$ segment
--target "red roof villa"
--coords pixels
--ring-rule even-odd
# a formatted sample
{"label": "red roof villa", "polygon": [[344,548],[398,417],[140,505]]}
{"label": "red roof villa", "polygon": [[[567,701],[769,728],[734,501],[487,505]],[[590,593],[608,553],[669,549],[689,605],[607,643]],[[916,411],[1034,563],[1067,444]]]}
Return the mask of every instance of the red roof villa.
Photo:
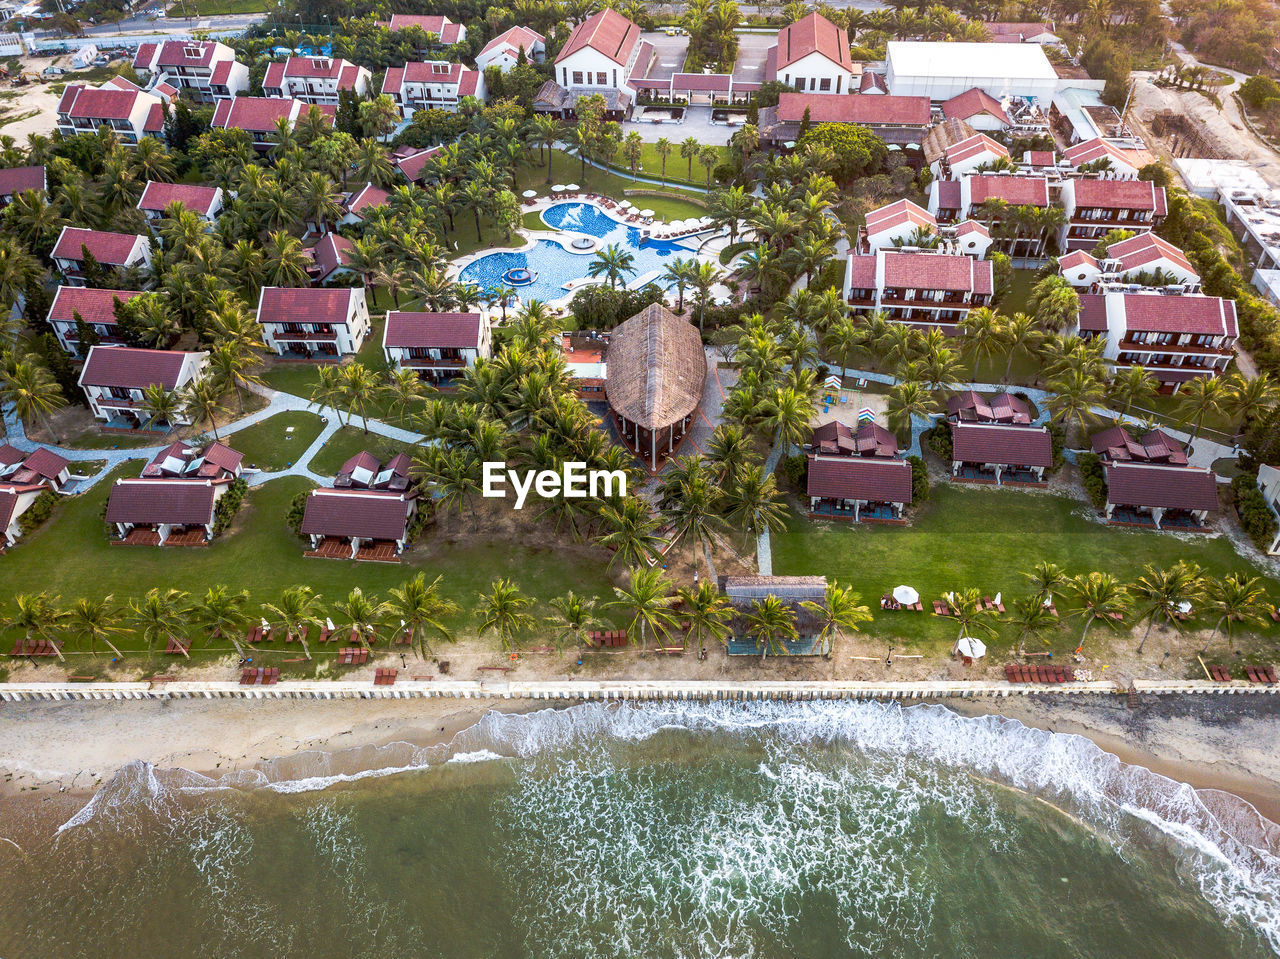
{"label": "red roof villa", "polygon": [[847,31],[817,13],[813,13],[779,30],[777,44],[767,52],[763,80],[778,81],[800,92],[838,94],[852,92],[856,86]]}
{"label": "red roof villa", "polygon": [[207,101],[231,98],[249,87],[249,67],[236,60],[234,51],[225,44],[214,41],[175,40],[158,43],[146,42],[139,45],[133,61],[134,70],[151,77],[153,84],[167,84],[175,88],[190,90],[196,99]]}
{"label": "red roof villa", "polygon": [[460,64],[441,61],[426,62],[409,62],[400,67],[390,67],[385,73],[381,92],[391,97],[404,117],[409,120],[417,110],[436,109],[455,113],[464,97],[474,97],[483,102],[486,98],[486,88],[483,74]]}
{"label": "red roof villa", "polygon": [[953,422],[992,423],[1019,425],[1028,425],[1032,422],[1031,409],[1027,402],[1019,397],[1007,392],[995,394],[988,400],[978,393],[967,389],[950,397],[947,403],[947,418]]}
{"label": "red roof villa", "polygon": [[70,479],[70,461],[46,447],[39,447],[26,453],[9,444],[0,444],[0,483],[24,486],[32,485],[45,487],[54,492],[64,491]]}
{"label": "red roof villa", "polygon": [[143,212],[149,222],[158,221],[164,217],[171,205],[176,204],[195,214],[210,223],[215,222],[223,207],[223,192],[221,188],[189,184],[164,183],[155,181],[148,181],[136,207]]}
{"label": "red roof villa", "polygon": [[139,478],[118,480],[110,492],[106,514],[107,523],[115,526],[118,542],[131,545],[176,546],[204,546],[213,538],[217,503],[241,474],[243,454],[217,441],[201,450],[182,442],[175,442],[161,450],[144,468]]}
{"label": "red roof villa", "polygon": [[1045,482],[1044,473],[1053,464],[1051,436],[1046,428],[1024,425],[966,422],[961,421],[952,426],[953,451],[952,458],[952,479],[956,481],[1004,485],[1041,485]]}
{"label": "red roof villa", "polygon": [[356,276],[356,272],[349,268],[350,256],[354,248],[350,240],[336,233],[331,232],[326,234],[308,251],[313,261],[314,266],[307,268],[313,284],[322,285],[341,276]]}
{"label": "red roof villa", "polygon": [[234,480],[242,475],[243,454],[218,441],[208,444],[203,450],[181,441],[175,441],[159,451],[142,470],[141,477],[147,479]]}
{"label": "red roof villa", "polygon": [[144,390],[157,385],[167,393],[177,393],[204,376],[207,352],[183,352],[132,348],[121,346],[94,346],[90,350],[79,378],[79,384],[85,393],[94,416],[104,422],[106,428],[123,430],[158,429],[166,430],[172,426],[189,424],[192,420],[183,413],[175,413],[170,423],[154,423],[145,405]]}
{"label": "red roof villa", "polygon": [[491,332],[489,324],[481,313],[442,313],[394,311],[388,311],[383,339],[383,348],[387,363],[397,368],[414,370],[424,379],[435,383],[456,377],[462,369],[473,367],[478,358],[488,358],[491,354]]}
{"label": "red roof villa", "polygon": [[308,104],[337,106],[339,91],[348,91],[362,98],[367,94],[372,75],[368,69],[345,60],[321,56],[289,57],[286,61],[269,63],[263,82],[263,92],[266,97],[283,98],[296,98]]}
{"label": "red roof villa", "polygon": [[47,319],[63,349],[74,355],[80,355],[80,343],[75,321],[77,313],[98,338],[98,343],[105,345],[121,345],[124,341],[118,334],[118,328],[114,310],[116,302],[125,302],[141,294],[135,291],[105,290],[63,285],[57,288]]}
{"label": "red roof villa", "polygon": [[898,441],[893,433],[874,423],[863,424],[855,431],[843,422],[834,420],[813,429],[810,439],[804,446],[807,451],[826,456],[854,456],[892,458],[898,455]]}
{"label": "red roof villa", "polygon": [[545,56],[545,39],[542,34],[523,26],[514,26],[491,39],[475,56],[478,71],[482,74],[490,66],[497,66],[501,72],[506,72],[519,63],[521,52],[527,62],[541,62]]}
{"label": "red roof villa", "polygon": [[[223,100],[218,102],[211,124],[213,128],[228,129],[241,129],[249,133],[255,149],[266,150],[271,146],[277,130],[277,119],[284,118],[292,129],[301,117],[307,113],[308,105],[299,99],[238,96],[231,100]],[[316,106],[332,124],[334,112],[334,107]]]}
{"label": "red roof villa", "polygon": [[1212,471],[1195,467],[1113,462],[1103,468],[1108,490],[1105,516],[1109,523],[1165,530],[1195,531],[1203,528],[1209,514],[1218,508],[1217,478]]}
{"label": "red roof villa", "polygon": [[57,108],[58,129],[64,136],[71,137],[81,133],[94,133],[101,127],[108,127],[125,146],[133,145],[146,136],[160,137],[163,133],[163,111],[161,98],[136,88],[127,89],[111,85],[95,88],[73,83],[67,86],[63,92]]}
{"label": "red roof villa", "polygon": [[[763,143],[775,146],[797,140],[807,109],[811,124],[828,123],[855,124],[868,127],[889,144],[912,151],[918,151],[930,124],[930,103],[928,98],[882,95],[870,96],[854,93],[840,94],[782,93],[776,106],[761,108],[759,119],[760,136]],[[917,158],[920,153],[914,152],[909,155]]]}
{"label": "red roof villa", "polygon": [[1141,233],[1155,230],[1167,215],[1167,201],[1164,188],[1147,181],[1134,180],[1081,178],[1065,180],[1062,185],[1061,202],[1069,221],[1061,231],[1060,248],[1064,250],[1090,250],[1111,230],[1120,229]]}
{"label": "red roof villa", "polygon": [[83,251],[87,249],[102,267],[125,269],[136,266],[149,271],[151,264],[151,245],[148,236],[107,232],[71,227],[63,227],[51,253],[54,264],[71,286],[84,286],[83,265]]}
{"label": "red roof villa", "polygon": [[300,530],[312,546],[306,557],[397,562],[409,539],[411,521],[417,510],[417,493],[410,475],[412,464],[408,456],[402,453],[384,464],[367,452],[360,452],[341,467],[332,488],[314,489],[308,497]]}
{"label": "red roof villa", "polygon": [[359,352],[371,328],[364,288],[341,287],[310,289],[267,287],[261,290],[257,313],[265,345],[279,356],[296,359],[338,359]]}
{"label": "red roof villa", "polygon": [[44,485],[37,483],[23,483],[0,480],[0,552],[15,545],[23,533],[20,519],[46,490]]}
{"label": "red roof villa", "polygon": [[1105,463],[1130,463],[1181,466],[1187,465],[1188,461],[1182,444],[1161,429],[1150,430],[1136,440],[1126,428],[1116,425],[1094,434],[1089,438],[1092,450]]}
{"label": "red roof villa", "polygon": [[882,312],[890,319],[952,331],[970,310],[989,303],[993,290],[992,263],[967,256],[928,251],[907,252],[882,249],[872,254],[849,254],[844,287],[845,298],[856,313]]}
{"label": "red roof villa", "polygon": [[381,24],[394,32],[414,28],[420,29],[425,33],[436,37],[440,45],[447,46],[466,41],[467,31],[464,25],[452,22],[446,16],[434,15],[393,14],[389,22]]}
{"label": "red roof villa", "polygon": [[42,192],[46,191],[46,175],[45,166],[25,166],[0,169],[0,208],[4,207],[18,194],[31,190]]}
{"label": "red roof villa", "polygon": [[862,522],[877,521],[888,522],[901,521],[903,509],[912,504],[912,467],[907,461],[891,457],[852,455],[818,455],[808,456],[807,491],[812,515]]}

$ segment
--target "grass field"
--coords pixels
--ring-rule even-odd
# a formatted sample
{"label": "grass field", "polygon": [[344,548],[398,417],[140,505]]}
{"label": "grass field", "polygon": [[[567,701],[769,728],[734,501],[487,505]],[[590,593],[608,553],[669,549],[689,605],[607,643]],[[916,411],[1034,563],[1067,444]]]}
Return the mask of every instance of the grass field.
{"label": "grass field", "polygon": [[244,465],[271,472],[287,469],[306,451],[323,430],[325,422],[318,414],[302,411],[286,411],[223,438],[228,445],[244,454]]}
{"label": "grass field", "polygon": [[[936,653],[957,637],[954,621],[921,613],[879,612],[878,598],[902,583],[917,589],[927,609],[947,591],[976,587],[990,597],[1001,591],[1007,610],[1012,599],[1030,592],[1024,574],[1040,561],[1057,562],[1069,575],[1103,570],[1129,583],[1142,574],[1144,565],[1167,566],[1179,558],[1197,562],[1213,577],[1236,571],[1259,572],[1237,555],[1226,538],[1181,538],[1162,533],[1108,528],[1083,517],[1084,504],[1047,494],[935,485],[929,502],[918,510],[908,528],[809,520],[793,514],[787,531],[772,540],[774,574],[825,575],[859,592],[877,619],[863,628],[871,634],[904,638]],[[1069,652],[1077,643],[1081,626],[1071,619],[1053,642],[1054,652]],[[1007,648],[1015,638],[1013,629],[1005,626],[995,648]],[[1280,598],[1280,583],[1268,581],[1276,597]],[[1066,616],[1070,604],[1059,600],[1058,610]]]}
{"label": "grass field", "polygon": [[323,476],[335,476],[342,464],[361,451],[368,451],[384,463],[401,452],[412,452],[415,447],[411,444],[403,444],[377,434],[366,434],[358,427],[347,426],[339,429],[314,456],[310,464],[311,471]]}
{"label": "grass field", "polygon": [[169,17],[199,16],[203,17],[266,12],[272,8],[269,0],[185,0],[185,11],[183,3],[175,3],[168,7],[167,13]]}

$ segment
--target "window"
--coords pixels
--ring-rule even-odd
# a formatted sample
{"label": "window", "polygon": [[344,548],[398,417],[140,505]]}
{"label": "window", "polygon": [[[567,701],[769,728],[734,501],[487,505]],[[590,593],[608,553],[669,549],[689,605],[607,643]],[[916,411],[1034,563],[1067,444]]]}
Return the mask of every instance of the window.
{"label": "window", "polygon": [[596,75],[596,79],[597,85],[604,86],[608,84],[607,74],[604,72],[598,72]]}
{"label": "window", "polygon": [[576,85],[580,85],[584,83],[583,77],[583,73],[580,71],[574,71],[573,76],[573,83]]}
{"label": "window", "polygon": [[831,80],[828,78],[823,78],[820,80],[819,89],[823,92],[829,92],[831,88]]}

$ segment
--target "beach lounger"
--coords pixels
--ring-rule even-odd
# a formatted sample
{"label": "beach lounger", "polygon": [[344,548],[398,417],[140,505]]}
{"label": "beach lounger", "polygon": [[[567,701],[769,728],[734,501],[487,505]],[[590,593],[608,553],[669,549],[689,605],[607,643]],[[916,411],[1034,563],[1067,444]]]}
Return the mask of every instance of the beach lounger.
{"label": "beach lounger", "polygon": [[374,685],[394,685],[398,672],[396,668],[379,668],[375,670]]}
{"label": "beach lounger", "polygon": [[304,625],[300,633],[296,634],[288,631],[285,636],[285,644],[296,642],[303,642],[308,638],[310,629],[309,625]]}
{"label": "beach lounger", "polygon": [[397,634],[393,642],[394,645],[410,645],[412,641],[412,630],[405,630]]}
{"label": "beach lounger", "polygon": [[166,646],[165,654],[184,655],[189,654],[190,646],[190,641],[185,642],[174,637],[170,637]]}
{"label": "beach lounger", "polygon": [[1248,680],[1253,683],[1260,684],[1275,684],[1276,680],[1274,668],[1270,666],[1261,667],[1257,666],[1246,666],[1245,670]]}
{"label": "beach lounger", "polygon": [[1219,665],[1212,665],[1208,667],[1208,672],[1213,680],[1221,682],[1227,682],[1231,681],[1231,677],[1229,669],[1225,666]]}

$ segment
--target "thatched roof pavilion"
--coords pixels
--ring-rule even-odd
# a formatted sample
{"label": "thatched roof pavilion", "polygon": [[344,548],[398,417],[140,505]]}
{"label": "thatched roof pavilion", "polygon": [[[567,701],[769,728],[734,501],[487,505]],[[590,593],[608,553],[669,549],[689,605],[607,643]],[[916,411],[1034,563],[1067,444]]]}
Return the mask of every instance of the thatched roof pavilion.
{"label": "thatched roof pavilion", "polygon": [[670,454],[686,431],[701,400],[706,373],[706,358],[698,329],[659,304],[652,304],[616,328],[610,337],[605,390],[611,410],[617,418],[624,441],[655,469],[660,458]]}

